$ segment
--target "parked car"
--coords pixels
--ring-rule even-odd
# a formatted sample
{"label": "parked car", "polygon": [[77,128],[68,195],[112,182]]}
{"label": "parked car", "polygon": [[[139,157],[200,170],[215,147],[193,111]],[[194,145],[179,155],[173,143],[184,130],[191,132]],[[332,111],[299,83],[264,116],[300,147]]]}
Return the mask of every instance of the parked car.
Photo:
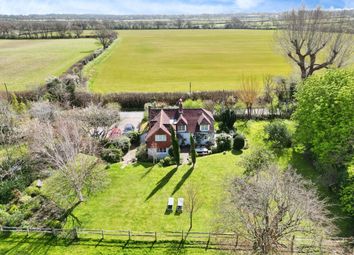
{"label": "parked car", "polygon": [[195,149],[197,154],[200,156],[208,155],[211,154],[211,150],[209,150],[205,147],[198,147]]}
{"label": "parked car", "polygon": [[134,125],[130,124],[126,124],[124,127],[123,134],[127,134],[128,133],[136,131],[135,130],[135,129]]}

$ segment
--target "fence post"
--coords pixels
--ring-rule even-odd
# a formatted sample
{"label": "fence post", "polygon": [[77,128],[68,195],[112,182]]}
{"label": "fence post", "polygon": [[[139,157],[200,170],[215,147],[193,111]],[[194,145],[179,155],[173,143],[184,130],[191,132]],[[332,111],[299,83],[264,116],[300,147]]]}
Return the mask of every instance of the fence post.
{"label": "fence post", "polygon": [[51,228],[52,235],[55,236],[55,229],[53,228]]}
{"label": "fence post", "polygon": [[157,242],[157,232],[155,232],[155,242]]}
{"label": "fence post", "polygon": [[128,234],[129,237],[128,240],[131,240],[131,231],[129,229]]}
{"label": "fence post", "polygon": [[291,245],[290,249],[291,255],[294,254],[294,247],[295,235],[293,235],[291,241]]}
{"label": "fence post", "polygon": [[101,233],[101,238],[103,241],[104,237],[104,230],[102,228]]}
{"label": "fence post", "polygon": [[75,226],[73,230],[73,235],[74,239],[78,239],[78,234],[77,229]]}
{"label": "fence post", "polygon": [[28,230],[25,232],[27,232],[26,236],[29,236],[29,228],[28,226],[26,230]]}
{"label": "fence post", "polygon": [[239,238],[238,234],[235,234],[235,251],[238,245],[238,242]]}
{"label": "fence post", "polygon": [[184,238],[184,231],[182,230],[181,234],[182,232],[182,241]]}

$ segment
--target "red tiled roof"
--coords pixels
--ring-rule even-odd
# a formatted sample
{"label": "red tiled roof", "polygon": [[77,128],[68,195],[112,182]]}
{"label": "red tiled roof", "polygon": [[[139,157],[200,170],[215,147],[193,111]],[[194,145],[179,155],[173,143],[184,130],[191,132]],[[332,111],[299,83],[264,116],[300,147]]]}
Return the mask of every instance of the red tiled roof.
{"label": "red tiled roof", "polygon": [[[149,114],[149,121],[151,124],[155,124],[154,122],[159,120],[163,120],[162,122],[166,123],[166,115],[170,121],[171,119],[176,121],[183,118],[187,121],[187,131],[193,133],[199,131],[199,125],[198,121],[201,117],[207,121],[210,125],[210,131],[214,130],[213,124],[214,120],[213,116],[211,112],[207,110],[199,108],[200,109],[183,109],[182,116],[179,112],[179,108],[171,108],[167,109],[150,109]],[[156,129],[154,125],[149,129],[148,136],[152,130],[152,129]]]}
{"label": "red tiled roof", "polygon": [[150,128],[145,139],[147,140],[159,130],[163,130],[166,134],[171,135],[171,134],[167,128],[167,127],[165,126],[170,124],[170,119],[163,110],[161,110],[158,115],[155,116],[153,120],[151,120],[151,123],[152,127],[150,127]]}
{"label": "red tiled roof", "polygon": [[204,113],[202,113],[199,118],[198,120],[198,124],[200,125],[204,122],[205,123],[206,122],[210,124],[211,124],[211,121],[208,119]]}

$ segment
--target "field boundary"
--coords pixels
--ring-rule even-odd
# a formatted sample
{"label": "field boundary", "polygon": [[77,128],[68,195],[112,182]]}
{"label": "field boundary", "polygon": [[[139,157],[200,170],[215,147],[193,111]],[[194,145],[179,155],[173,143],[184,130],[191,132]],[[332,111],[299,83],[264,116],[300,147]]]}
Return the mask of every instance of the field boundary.
{"label": "field boundary", "polygon": [[[100,243],[105,241],[109,242],[120,241],[126,242],[125,247],[130,242],[146,242],[154,244],[158,242],[179,242],[181,247],[196,247],[208,249],[228,250],[241,251],[253,251],[253,244],[248,240],[236,233],[199,232],[173,231],[164,231],[160,232],[154,231],[109,230],[99,229],[91,229],[73,228],[69,229],[16,227],[0,226],[0,232],[4,234],[7,233],[19,233],[26,234],[27,238],[31,233],[38,234],[49,235],[55,237],[68,238],[72,240],[96,240]],[[282,245],[280,252],[284,254],[294,254],[308,252],[318,252],[321,254],[324,252],[332,252],[337,249],[350,253],[354,251],[354,239],[337,237],[324,240],[320,239],[317,243],[310,239],[294,237],[289,240],[285,241]]]}

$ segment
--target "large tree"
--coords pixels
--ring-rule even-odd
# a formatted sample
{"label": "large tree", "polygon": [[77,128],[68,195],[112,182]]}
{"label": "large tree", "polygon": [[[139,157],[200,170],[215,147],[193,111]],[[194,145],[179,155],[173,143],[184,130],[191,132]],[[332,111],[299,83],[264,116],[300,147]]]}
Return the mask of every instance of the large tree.
{"label": "large tree", "polygon": [[110,30],[104,27],[102,27],[97,30],[96,31],[96,35],[97,39],[100,43],[104,49],[108,48],[109,45],[116,39],[117,39],[118,35],[114,30]]}
{"label": "large tree", "polygon": [[338,12],[334,12],[324,11],[319,8],[312,10],[307,10],[303,8],[298,10],[293,10],[282,15],[279,22],[281,28],[276,34],[276,38],[281,49],[286,56],[299,67],[301,74],[301,78],[304,79],[311,75],[316,71],[333,66],[340,67],[345,65],[351,54],[353,42],[351,34],[347,33],[348,24],[346,21],[345,16]]}
{"label": "large tree", "polygon": [[298,123],[295,135],[297,141],[303,144],[308,150],[312,152],[320,162],[332,165],[336,167],[344,164],[350,161],[354,151],[354,76],[354,71],[346,70],[331,70],[320,76],[315,75],[304,81],[298,88],[296,95],[297,103],[297,107],[293,117]]}
{"label": "large tree", "polygon": [[80,121],[59,119],[53,123],[41,123],[38,121],[34,121],[29,138],[29,148],[35,160],[40,163],[46,164],[56,170],[58,179],[62,180],[58,184],[63,188],[57,189],[60,194],[68,199],[69,207],[74,207],[83,202],[90,193],[101,186],[104,180],[105,172],[99,168],[100,161],[94,155],[96,147],[95,143],[81,127]]}
{"label": "large tree", "polygon": [[257,99],[259,95],[258,85],[255,80],[254,77],[244,77],[242,80],[242,86],[240,90],[238,92],[238,97],[241,102],[245,104],[247,110],[247,114],[249,119],[251,118],[253,105],[255,104]]}
{"label": "large tree", "polygon": [[259,172],[259,176],[245,177],[238,177],[233,180],[230,189],[230,196],[224,203],[221,211],[221,225],[223,231],[232,231],[245,238],[252,244],[255,252],[261,254],[276,254],[279,249],[290,246],[288,241],[295,235],[299,234],[303,237],[310,239],[319,241],[323,236],[330,233],[332,224],[328,217],[328,214],[325,203],[319,199],[315,189],[311,189],[311,183],[306,181],[292,169],[282,171],[273,165]]}

